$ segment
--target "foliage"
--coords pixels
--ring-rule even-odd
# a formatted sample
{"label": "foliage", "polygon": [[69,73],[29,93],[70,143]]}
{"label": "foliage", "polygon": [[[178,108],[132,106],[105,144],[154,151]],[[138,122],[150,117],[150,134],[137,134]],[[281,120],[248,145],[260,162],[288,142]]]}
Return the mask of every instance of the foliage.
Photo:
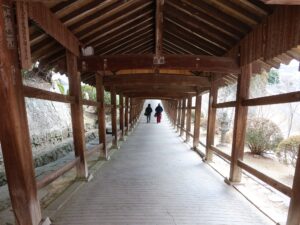
{"label": "foliage", "polygon": [[246,135],[246,142],[251,152],[251,153],[260,155],[264,152],[268,150],[275,149],[280,141],[282,140],[282,136],[280,128],[273,122],[271,120],[264,118],[255,118],[250,120],[249,119]]}
{"label": "foliage", "polygon": [[279,82],[279,74],[277,70],[273,69],[271,69],[268,74],[268,83],[271,84],[278,84]]}
{"label": "foliage", "polygon": [[61,83],[57,82],[57,87],[58,87],[61,94],[65,94],[65,89],[63,85]]}
{"label": "foliage", "polygon": [[105,104],[111,104],[111,97],[110,92],[106,92],[105,90],[104,95],[104,100]]}
{"label": "foliage", "polygon": [[97,100],[96,89],[95,87],[85,84],[81,86],[82,94],[83,98],[87,98],[85,97],[88,96],[88,99],[91,100],[95,101]]}
{"label": "foliage", "polygon": [[295,135],[281,141],[278,146],[277,151],[284,154],[284,162],[286,163],[290,163],[295,167],[296,165],[298,153],[298,151],[300,143],[300,135]]}

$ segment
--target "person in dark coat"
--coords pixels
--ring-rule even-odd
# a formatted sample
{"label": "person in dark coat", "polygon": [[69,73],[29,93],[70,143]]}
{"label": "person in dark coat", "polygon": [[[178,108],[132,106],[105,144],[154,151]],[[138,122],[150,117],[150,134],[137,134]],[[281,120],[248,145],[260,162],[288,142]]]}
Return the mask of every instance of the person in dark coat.
{"label": "person in dark coat", "polygon": [[152,109],[150,104],[148,104],[147,108],[145,110],[145,114],[144,114],[147,118],[147,123],[150,123],[151,118],[151,114],[153,110]]}
{"label": "person in dark coat", "polygon": [[156,114],[155,112],[155,114],[157,119],[157,123],[160,123],[161,121],[161,120],[163,109],[159,103],[158,105],[155,109]]}

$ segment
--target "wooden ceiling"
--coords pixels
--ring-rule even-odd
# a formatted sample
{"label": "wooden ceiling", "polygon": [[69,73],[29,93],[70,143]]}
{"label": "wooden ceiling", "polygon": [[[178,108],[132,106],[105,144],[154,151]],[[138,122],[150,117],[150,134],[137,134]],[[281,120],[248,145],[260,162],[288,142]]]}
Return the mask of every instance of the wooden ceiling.
{"label": "wooden ceiling", "polygon": [[[266,17],[273,12],[274,6],[268,5],[259,0],[164,0],[162,10],[162,45],[161,54],[194,55],[223,56],[231,49],[249,32]],[[71,32],[76,36],[83,46],[93,46],[96,55],[144,54],[154,54],[156,50],[157,5],[155,0],[66,0],[62,1],[45,1],[44,3]],[[65,59],[65,49],[36,25],[32,20],[30,26],[30,38],[32,57],[33,61],[38,60],[44,65],[54,66]],[[94,77],[87,73],[82,76],[84,82],[94,82]],[[183,74],[191,74],[199,76],[208,76],[194,71],[183,71]],[[123,71],[113,71],[121,75]]]}

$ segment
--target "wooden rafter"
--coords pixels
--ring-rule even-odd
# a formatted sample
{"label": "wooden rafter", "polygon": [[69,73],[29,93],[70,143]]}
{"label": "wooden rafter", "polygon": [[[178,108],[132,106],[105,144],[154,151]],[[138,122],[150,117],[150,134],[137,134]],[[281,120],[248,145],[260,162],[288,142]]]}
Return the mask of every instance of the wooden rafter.
{"label": "wooden rafter", "polygon": [[163,35],[163,14],[164,0],[156,0],[156,17],[155,22],[156,26],[155,27],[155,54],[158,58],[162,53],[162,49]]}

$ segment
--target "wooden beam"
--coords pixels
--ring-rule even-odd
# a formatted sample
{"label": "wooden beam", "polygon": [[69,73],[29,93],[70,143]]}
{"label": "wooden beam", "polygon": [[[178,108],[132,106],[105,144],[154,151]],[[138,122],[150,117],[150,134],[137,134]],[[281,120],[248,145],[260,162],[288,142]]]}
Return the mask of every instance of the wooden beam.
{"label": "wooden beam", "polygon": [[117,107],[116,90],[114,86],[111,89],[111,115],[112,133],[113,137],[114,135],[113,143],[113,147],[116,148],[118,147],[118,137],[117,120]]}
{"label": "wooden beam", "polygon": [[293,186],[291,194],[291,199],[289,208],[287,221],[286,225],[296,225],[300,224],[300,190],[300,150],[298,150],[298,154],[297,161],[295,169],[294,179],[293,182]]}
{"label": "wooden beam", "polygon": [[81,82],[80,75],[77,70],[77,61],[76,56],[72,53],[66,50],[66,56],[67,68],[69,80],[69,91],[71,95],[75,97],[75,102],[71,106],[72,130],[73,128],[73,139],[75,152],[75,156],[80,158],[80,162],[77,165],[77,174],[78,178],[82,179],[86,179],[88,176],[88,172],[85,155],[85,142],[84,129],[83,112],[82,101],[81,86]]}
{"label": "wooden beam", "polygon": [[124,135],[124,98],[123,94],[120,94],[119,97],[119,104],[120,108],[119,106],[120,120],[120,125],[121,135],[121,139],[123,139]]}
{"label": "wooden beam", "polygon": [[163,12],[164,0],[156,0],[156,16],[155,20],[156,24],[155,29],[155,53],[156,57],[160,57],[162,53],[163,32]]}
{"label": "wooden beam", "polygon": [[196,149],[199,144],[200,138],[200,131],[201,113],[201,109],[202,97],[199,93],[198,95],[196,95],[195,113],[194,133],[193,142],[193,146],[194,150]]}
{"label": "wooden beam", "polygon": [[[240,70],[237,59],[228,57],[222,57],[202,55],[162,55],[165,60],[164,64],[160,64],[160,69],[176,69],[181,70],[204,71],[208,72],[229,73],[239,73]],[[129,69],[151,69],[155,66],[154,61],[154,55],[133,55],[119,55],[101,56],[97,56],[81,57],[79,60],[79,70],[83,72],[93,72],[106,70],[115,71]]]}
{"label": "wooden beam", "polygon": [[43,3],[37,2],[31,2],[29,3],[28,4],[28,15],[30,19],[31,19],[41,27],[47,34],[51,36],[64,47],[76,56],[80,56],[80,52],[79,50],[81,45],[82,45],[72,32],[49,10]]}
{"label": "wooden beam", "polygon": [[263,105],[278,104],[282,104],[287,103],[296,102],[300,101],[300,91],[296,91],[298,92],[291,92],[289,93],[263,97],[251,99],[243,99],[242,104],[244,106],[254,106]]}
{"label": "wooden beam", "polygon": [[176,114],[178,114],[177,121],[177,132],[179,132],[179,128],[181,124],[181,120],[182,114],[181,115],[182,109],[181,111],[182,105],[182,100],[180,100],[178,101],[178,105],[177,109],[178,113]]}
{"label": "wooden beam", "polygon": [[126,95],[125,100],[125,128],[126,126],[125,131],[125,135],[128,135],[129,127],[129,99]]}
{"label": "wooden beam", "polygon": [[19,54],[21,66],[22,69],[30,69],[32,65],[31,54],[30,44],[29,33],[29,29],[28,22],[29,24],[28,17],[28,4],[25,2],[16,1],[16,13],[18,32]]}
{"label": "wooden beam", "polygon": [[181,93],[177,93],[159,92],[143,92],[139,93],[131,93],[125,94],[128,96],[134,98],[152,98],[160,99],[163,98],[171,98],[175,99],[179,98],[188,97],[188,94]]}
{"label": "wooden beam", "polygon": [[231,101],[227,102],[218,103],[214,104],[216,103],[213,104],[213,108],[222,108],[235,107],[236,105],[236,101]]}
{"label": "wooden beam", "polygon": [[194,76],[171,75],[164,74],[164,75],[157,76],[154,74],[149,75],[133,74],[129,74],[127,75],[105,76],[104,79],[104,85],[106,86],[110,86],[117,85],[118,87],[123,86],[134,85],[138,86],[140,85],[144,86],[147,85],[151,86],[155,85],[159,86],[160,85],[179,86],[177,85],[186,86],[191,86],[210,87],[210,83],[208,79],[209,78]]}
{"label": "wooden beam", "polygon": [[192,97],[190,96],[186,99],[188,100],[187,105],[187,111],[186,126],[186,142],[189,142],[190,138],[189,132],[190,133],[191,131],[191,121],[192,123],[191,117],[191,113],[192,101]]}
{"label": "wooden beam", "polygon": [[107,145],[106,142],[106,127],[105,110],[104,91],[103,78],[104,77],[99,74],[96,74],[96,85],[97,101],[99,102],[98,115],[98,125],[99,139],[99,143],[103,144],[102,145],[102,147],[100,155],[101,158],[108,159]]}
{"label": "wooden beam", "polygon": [[75,101],[75,97],[67,95],[59,94],[54,92],[46,91],[41,89],[28,86],[23,86],[24,93],[24,97],[40,99],[45,100],[61,102],[68,103],[74,103]]}
{"label": "wooden beam", "polygon": [[249,96],[250,79],[252,74],[252,65],[250,64],[242,67],[242,71],[238,78],[236,101],[235,116],[234,123],[233,136],[231,158],[230,170],[230,174],[229,181],[232,182],[240,182],[242,175],[240,167],[238,167],[238,160],[243,160],[245,140],[247,122],[247,118],[248,108],[242,105],[242,100],[248,98]]}
{"label": "wooden beam", "polygon": [[183,136],[185,126],[186,110],[186,98],[183,98],[182,102],[181,117],[181,123],[180,136]]}
{"label": "wooden beam", "polygon": [[42,216],[39,202],[37,194],[37,189],[35,179],[31,147],[29,131],[23,90],[21,70],[18,58],[17,40],[14,30],[14,10],[13,2],[8,0],[0,0],[0,80],[0,100],[1,104],[0,111],[0,136],[6,176],[12,209],[15,218],[15,222],[19,225],[36,225],[40,224]]}
{"label": "wooden beam", "polygon": [[209,104],[208,115],[207,132],[207,136],[206,155],[206,160],[211,162],[213,154],[212,156],[211,146],[215,145],[214,144],[215,129],[216,117],[216,108],[213,108],[213,103],[217,101],[218,90],[213,79],[212,83],[209,96]]}
{"label": "wooden beam", "polygon": [[[116,91],[122,93],[135,92],[139,92],[147,90],[152,91],[162,91],[179,92],[183,92],[187,93],[196,94],[197,91],[195,87],[191,86],[177,86],[161,85],[157,86],[141,85],[129,85],[125,86],[116,86]],[[106,89],[109,90],[109,87]]]}
{"label": "wooden beam", "polygon": [[285,5],[300,5],[300,0],[260,0],[266,4],[270,4]]}

